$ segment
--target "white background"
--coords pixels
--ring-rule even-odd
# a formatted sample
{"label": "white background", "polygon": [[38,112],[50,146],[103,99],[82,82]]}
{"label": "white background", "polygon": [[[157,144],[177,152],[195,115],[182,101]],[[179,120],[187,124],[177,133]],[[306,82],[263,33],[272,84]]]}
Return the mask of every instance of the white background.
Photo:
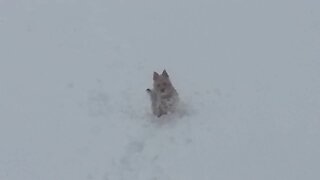
{"label": "white background", "polygon": [[[160,0],[0,0],[0,180],[221,180],[320,180],[320,83],[320,1],[316,0]],[[152,87],[152,71],[161,71],[166,68],[184,104],[179,115],[155,119],[151,114],[149,98],[144,89]]]}

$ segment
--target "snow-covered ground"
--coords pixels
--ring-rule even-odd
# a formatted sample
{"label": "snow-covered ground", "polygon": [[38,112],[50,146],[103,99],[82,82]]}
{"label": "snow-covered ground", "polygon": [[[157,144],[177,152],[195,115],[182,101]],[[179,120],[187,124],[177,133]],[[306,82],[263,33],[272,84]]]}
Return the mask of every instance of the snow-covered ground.
{"label": "snow-covered ground", "polygon": [[[300,180],[320,180],[320,0],[227,0],[158,0],[0,0],[0,180],[7,180]],[[151,115],[149,99],[144,89],[151,87],[153,71],[161,71],[167,69],[184,103],[183,110],[180,114],[157,119]]]}

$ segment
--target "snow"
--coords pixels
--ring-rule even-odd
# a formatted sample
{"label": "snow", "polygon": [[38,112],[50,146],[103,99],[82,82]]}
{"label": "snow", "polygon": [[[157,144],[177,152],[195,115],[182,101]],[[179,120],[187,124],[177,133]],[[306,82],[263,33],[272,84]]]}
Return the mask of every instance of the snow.
{"label": "snow", "polygon": [[[0,180],[193,180],[197,179],[206,180],[218,179],[223,180],[269,180],[320,179],[320,154],[320,83],[320,1],[277,0],[261,1],[245,0],[241,1],[203,0],[164,0],[160,1],[140,0],[90,0],[0,0]],[[184,103],[179,114],[158,118],[152,116],[149,99],[144,89],[151,87],[153,71],[162,71],[165,67]]]}

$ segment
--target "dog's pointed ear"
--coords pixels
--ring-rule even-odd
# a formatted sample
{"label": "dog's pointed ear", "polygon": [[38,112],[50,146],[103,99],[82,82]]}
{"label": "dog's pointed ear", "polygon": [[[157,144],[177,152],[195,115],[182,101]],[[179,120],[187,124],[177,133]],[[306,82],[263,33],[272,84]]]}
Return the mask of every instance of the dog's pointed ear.
{"label": "dog's pointed ear", "polygon": [[160,75],[156,72],[154,72],[153,75],[153,80],[157,80],[158,79]]}
{"label": "dog's pointed ear", "polygon": [[167,78],[169,78],[169,76],[167,72],[165,71],[167,70],[163,70],[162,75],[163,76]]}

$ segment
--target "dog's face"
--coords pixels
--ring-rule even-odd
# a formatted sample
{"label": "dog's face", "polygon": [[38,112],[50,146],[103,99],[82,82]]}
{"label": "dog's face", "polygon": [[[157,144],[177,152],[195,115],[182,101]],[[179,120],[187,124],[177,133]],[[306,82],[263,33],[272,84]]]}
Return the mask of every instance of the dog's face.
{"label": "dog's face", "polygon": [[165,69],[160,76],[157,72],[154,72],[153,76],[154,84],[153,82],[154,90],[162,96],[168,96],[172,94],[174,90],[174,87],[173,87],[168,74]]}

